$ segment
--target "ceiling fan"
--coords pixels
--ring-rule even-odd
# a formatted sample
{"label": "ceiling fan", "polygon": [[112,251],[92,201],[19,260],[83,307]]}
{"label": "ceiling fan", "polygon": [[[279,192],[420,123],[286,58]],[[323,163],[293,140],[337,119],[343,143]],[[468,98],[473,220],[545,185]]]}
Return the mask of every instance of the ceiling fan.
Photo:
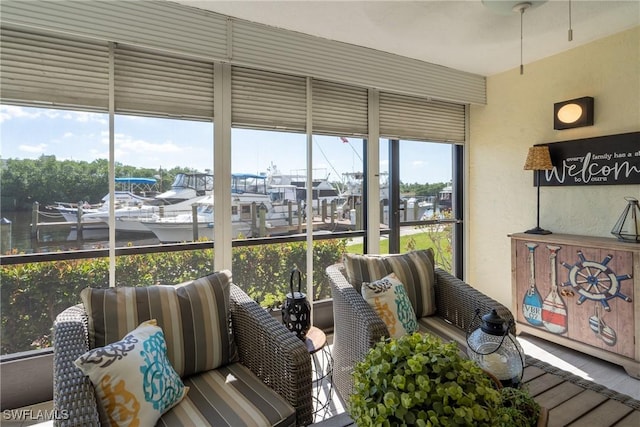
{"label": "ceiling fan", "polygon": [[[520,74],[524,73],[523,60],[523,19],[525,11],[538,7],[547,2],[547,0],[536,0],[524,1],[518,0],[514,1],[504,0],[481,0],[483,5],[493,12],[502,15],[510,15],[517,12],[520,16]],[[569,12],[569,20],[568,41],[573,41],[573,33],[571,23],[571,0],[568,0]]]}

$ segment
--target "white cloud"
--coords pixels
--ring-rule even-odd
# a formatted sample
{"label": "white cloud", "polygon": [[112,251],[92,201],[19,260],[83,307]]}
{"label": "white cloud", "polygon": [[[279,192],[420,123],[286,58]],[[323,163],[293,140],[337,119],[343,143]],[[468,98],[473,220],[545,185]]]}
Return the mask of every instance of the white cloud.
{"label": "white cloud", "polygon": [[156,143],[140,139],[136,139],[129,135],[119,134],[115,134],[115,144],[119,152],[123,153],[174,153],[182,151],[186,148],[184,147],[180,147],[171,141],[169,141],[162,143]]}
{"label": "white cloud", "polygon": [[37,119],[41,117],[45,117],[49,119],[57,119],[61,118],[82,123],[93,122],[103,124],[107,124],[108,122],[106,114],[87,112],[81,112],[52,109],[32,108],[27,108],[19,106],[4,105],[0,105],[0,123],[15,118],[20,118]]}
{"label": "white cloud", "polygon": [[21,151],[27,152],[30,153],[44,153],[47,146],[47,144],[29,145],[22,144],[17,148]]}
{"label": "white cloud", "polygon": [[[105,125],[108,124],[108,115],[101,113],[86,112],[78,111],[65,111],[62,115],[62,119],[73,121],[80,123],[97,123]],[[60,113],[55,110],[47,110],[47,116],[51,118],[55,118],[60,117]]]}
{"label": "white cloud", "polygon": [[15,118],[37,118],[40,116],[40,112],[38,111],[18,106],[0,105],[0,123]]}
{"label": "white cloud", "polygon": [[415,160],[410,164],[415,167],[420,167],[426,165],[426,162],[421,160]]}
{"label": "white cloud", "polygon": [[65,132],[63,136],[63,138],[70,138],[74,137],[74,133],[72,132]]}
{"label": "white cloud", "polygon": [[56,119],[62,116],[64,118],[68,118],[70,117],[72,113],[70,112],[66,112],[63,110],[49,109],[45,109],[47,110],[43,110],[46,117],[50,119]]}

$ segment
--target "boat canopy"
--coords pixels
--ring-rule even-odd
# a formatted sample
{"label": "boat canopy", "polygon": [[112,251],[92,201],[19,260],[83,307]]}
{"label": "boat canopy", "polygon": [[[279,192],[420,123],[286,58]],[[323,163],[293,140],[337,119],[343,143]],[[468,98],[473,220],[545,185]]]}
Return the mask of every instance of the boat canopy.
{"label": "boat canopy", "polygon": [[245,193],[267,194],[267,184],[265,175],[247,174],[232,174],[232,193],[240,194]]}
{"label": "boat canopy", "polygon": [[123,178],[115,178],[115,182],[117,183],[132,184],[143,184],[152,185],[156,183],[156,179],[152,178],[137,178],[125,177]]}
{"label": "boat canopy", "polygon": [[154,178],[132,177],[117,177],[115,180],[117,190],[126,191],[138,195],[151,198],[158,194],[157,180]]}

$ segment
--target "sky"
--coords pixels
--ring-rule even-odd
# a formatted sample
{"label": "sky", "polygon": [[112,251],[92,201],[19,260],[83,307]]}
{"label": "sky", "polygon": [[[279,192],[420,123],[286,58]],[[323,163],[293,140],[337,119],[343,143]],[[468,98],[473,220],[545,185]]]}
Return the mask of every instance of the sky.
{"label": "sky", "polygon": [[[91,161],[100,158],[107,159],[109,154],[108,114],[0,105],[0,158],[35,159],[43,155],[55,155],[58,160]],[[137,167],[170,169],[177,166],[188,167],[200,172],[213,168],[213,127],[212,123],[118,115],[115,120],[115,160],[120,163]],[[232,170],[238,173],[264,173],[275,167],[283,174],[304,173],[306,168],[306,135],[282,132],[232,129]],[[400,141],[400,180],[405,183],[426,183],[447,182],[451,180],[451,146],[447,144],[407,141]],[[313,136],[313,160],[314,178],[327,178],[331,181],[341,181],[344,173],[362,172],[362,139],[347,137],[346,142],[338,136]],[[381,171],[388,171],[387,140],[381,140]]]}

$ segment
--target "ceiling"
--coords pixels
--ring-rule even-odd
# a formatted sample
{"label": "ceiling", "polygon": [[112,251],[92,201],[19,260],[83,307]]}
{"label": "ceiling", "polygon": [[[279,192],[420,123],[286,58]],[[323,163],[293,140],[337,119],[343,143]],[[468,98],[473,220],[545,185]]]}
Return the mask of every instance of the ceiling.
{"label": "ceiling", "polygon": [[[512,11],[512,7],[521,1],[496,0],[392,1],[325,1],[311,0],[281,1],[171,0],[184,4],[255,22],[388,52],[486,76],[516,68],[520,65],[520,13]],[[538,60],[627,29],[640,25],[640,2],[636,0],[628,1],[606,0],[552,0],[548,1],[531,1],[534,5],[523,14],[523,64]],[[574,41],[568,42],[569,16],[569,4],[571,4],[571,19]]]}

